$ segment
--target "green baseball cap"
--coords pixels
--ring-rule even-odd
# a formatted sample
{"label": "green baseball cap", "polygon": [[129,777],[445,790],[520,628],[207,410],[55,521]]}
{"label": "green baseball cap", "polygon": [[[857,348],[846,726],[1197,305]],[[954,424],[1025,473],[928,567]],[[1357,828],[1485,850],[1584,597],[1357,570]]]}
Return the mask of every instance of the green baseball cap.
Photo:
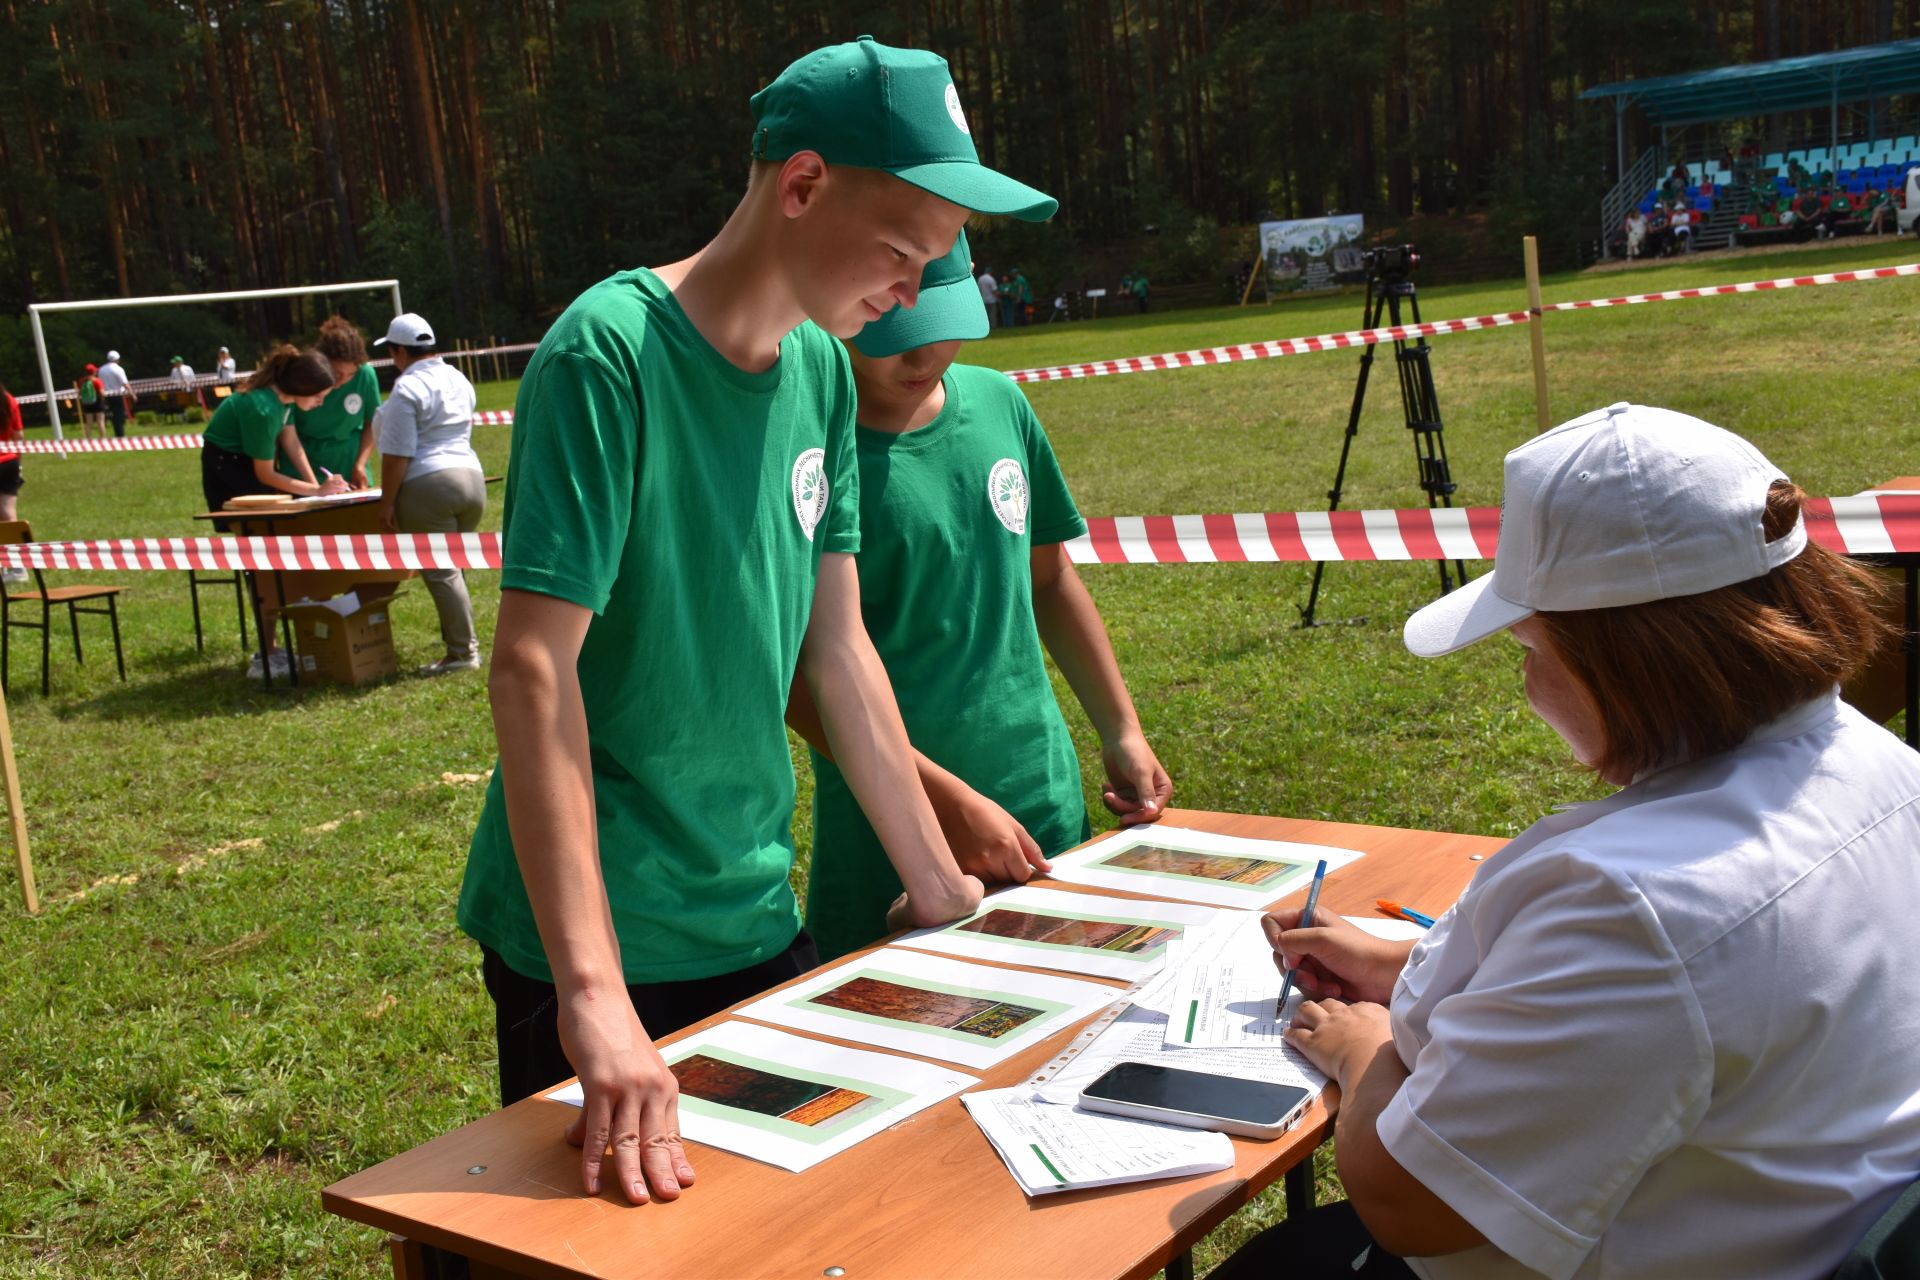
{"label": "green baseball cap", "polygon": [[935,342],[985,338],[990,328],[983,298],[972,274],[971,250],[963,231],[948,254],[930,263],[923,271],[916,305],[911,308],[898,306],[865,326],[851,341],[862,354],[875,359],[890,356]]}
{"label": "green baseball cap", "polygon": [[863,35],[855,41],[818,49],[798,59],[750,100],[755,123],[751,155],[756,160],[781,161],[805,149],[817,152],[830,164],[880,170],[970,210],[1043,222],[1058,209],[1056,199],[981,164],[946,60],[930,52],[892,48]]}

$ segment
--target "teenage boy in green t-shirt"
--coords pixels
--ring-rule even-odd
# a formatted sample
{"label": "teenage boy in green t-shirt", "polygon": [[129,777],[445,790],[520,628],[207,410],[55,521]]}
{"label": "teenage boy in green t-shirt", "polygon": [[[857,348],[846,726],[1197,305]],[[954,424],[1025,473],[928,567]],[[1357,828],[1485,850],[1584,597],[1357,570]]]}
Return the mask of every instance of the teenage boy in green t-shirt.
{"label": "teenage boy in green t-shirt", "polygon": [[[985,337],[989,328],[963,235],[950,254],[926,268],[915,308],[894,311],[866,326],[852,342],[859,420],[855,441],[860,477],[858,574],[864,622],[895,690],[923,784],[961,867],[990,880],[1021,880],[1090,834],[1078,761],[1047,672],[1043,644],[1071,685],[1103,743],[1106,805],[1126,824],[1154,821],[1163,813],[1172,785],[1146,740],[1096,607],[1066,555],[1065,542],[1086,532],[1044,431],[1019,388],[997,371],[952,363],[963,340]],[[824,959],[866,945],[883,933],[899,882],[847,779],[828,755],[809,689],[794,681],[788,721],[814,747],[815,823],[806,920]]]}
{"label": "teenage boy in green t-shirt", "polygon": [[903,925],[952,920],[974,909],[982,886],[956,868],[920,785],[885,673],[859,620],[853,382],[839,336],[915,299],[921,269],[953,244],[970,210],[1044,219],[1056,202],[979,164],[945,60],[860,40],[804,56],[753,99],[755,162],[745,197],[713,242],[681,263],[618,274],[580,296],[544,338],[519,386],[505,502],[501,604],[490,683],[500,758],[471,847],[458,920],[483,946],[483,974],[495,1003],[504,1102],[577,1072],[586,1097],[567,1137],[582,1146],[582,1183],[597,1194],[607,1148],[628,1199],[674,1198],[693,1175],[677,1133],[677,1087],[652,1041],[814,963],[789,884],[794,782],[782,717],[796,670],[823,709],[827,735],[907,888],[893,915]]}

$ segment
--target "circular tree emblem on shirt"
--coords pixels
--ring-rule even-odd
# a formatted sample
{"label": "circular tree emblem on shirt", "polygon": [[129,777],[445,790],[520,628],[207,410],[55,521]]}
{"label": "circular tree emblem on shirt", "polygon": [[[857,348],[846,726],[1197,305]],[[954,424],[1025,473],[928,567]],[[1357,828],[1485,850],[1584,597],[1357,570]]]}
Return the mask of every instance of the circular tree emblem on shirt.
{"label": "circular tree emblem on shirt", "polygon": [[824,470],[824,449],[814,448],[800,453],[793,466],[791,481],[795,514],[807,539],[813,541],[816,528],[826,509],[828,497],[828,483]]}
{"label": "circular tree emblem on shirt", "polygon": [[950,82],[945,91],[945,101],[946,109],[956,125],[964,133],[970,134],[970,127],[964,112],[955,86]]}
{"label": "circular tree emblem on shirt", "polygon": [[351,393],[343,400],[343,408],[348,415],[356,415],[360,413],[364,403],[362,395],[356,393]]}
{"label": "circular tree emblem on shirt", "polygon": [[1017,535],[1024,533],[1029,504],[1029,492],[1026,478],[1020,463],[1007,457],[996,462],[990,470],[988,480],[988,496],[996,517],[1011,532]]}

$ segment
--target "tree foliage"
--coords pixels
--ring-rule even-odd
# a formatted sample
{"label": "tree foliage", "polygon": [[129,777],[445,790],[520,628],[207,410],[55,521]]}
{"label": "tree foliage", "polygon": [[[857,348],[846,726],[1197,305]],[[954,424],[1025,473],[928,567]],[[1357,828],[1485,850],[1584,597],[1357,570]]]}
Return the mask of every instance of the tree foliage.
{"label": "tree foliage", "polygon": [[[989,251],[1063,262],[1081,247],[1163,229],[1176,238],[1169,262],[1204,256],[1204,226],[1344,209],[1390,216],[1487,208],[1510,219],[1565,222],[1612,181],[1611,112],[1577,97],[1593,83],[1906,37],[1920,30],[1918,0],[1119,0],[0,0],[12,38],[0,110],[0,302],[237,288],[399,275],[413,304],[453,333],[526,333],[600,275],[690,251],[723,220],[745,180],[750,94],[807,48],[867,31],[892,43],[935,48],[950,60],[983,157],[1060,197],[1063,214],[1048,230],[988,228],[979,238]],[[290,301],[235,312],[260,338],[312,325],[314,307]]]}

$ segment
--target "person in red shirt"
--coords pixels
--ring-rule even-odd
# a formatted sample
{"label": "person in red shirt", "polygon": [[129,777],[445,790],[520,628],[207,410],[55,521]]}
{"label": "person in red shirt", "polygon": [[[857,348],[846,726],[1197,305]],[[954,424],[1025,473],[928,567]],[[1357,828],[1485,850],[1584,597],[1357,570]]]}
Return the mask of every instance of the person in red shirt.
{"label": "person in red shirt", "polygon": [[9,448],[10,443],[24,439],[24,427],[21,413],[17,402],[4,385],[0,385],[0,522],[17,520],[17,496],[22,485],[21,454]]}

